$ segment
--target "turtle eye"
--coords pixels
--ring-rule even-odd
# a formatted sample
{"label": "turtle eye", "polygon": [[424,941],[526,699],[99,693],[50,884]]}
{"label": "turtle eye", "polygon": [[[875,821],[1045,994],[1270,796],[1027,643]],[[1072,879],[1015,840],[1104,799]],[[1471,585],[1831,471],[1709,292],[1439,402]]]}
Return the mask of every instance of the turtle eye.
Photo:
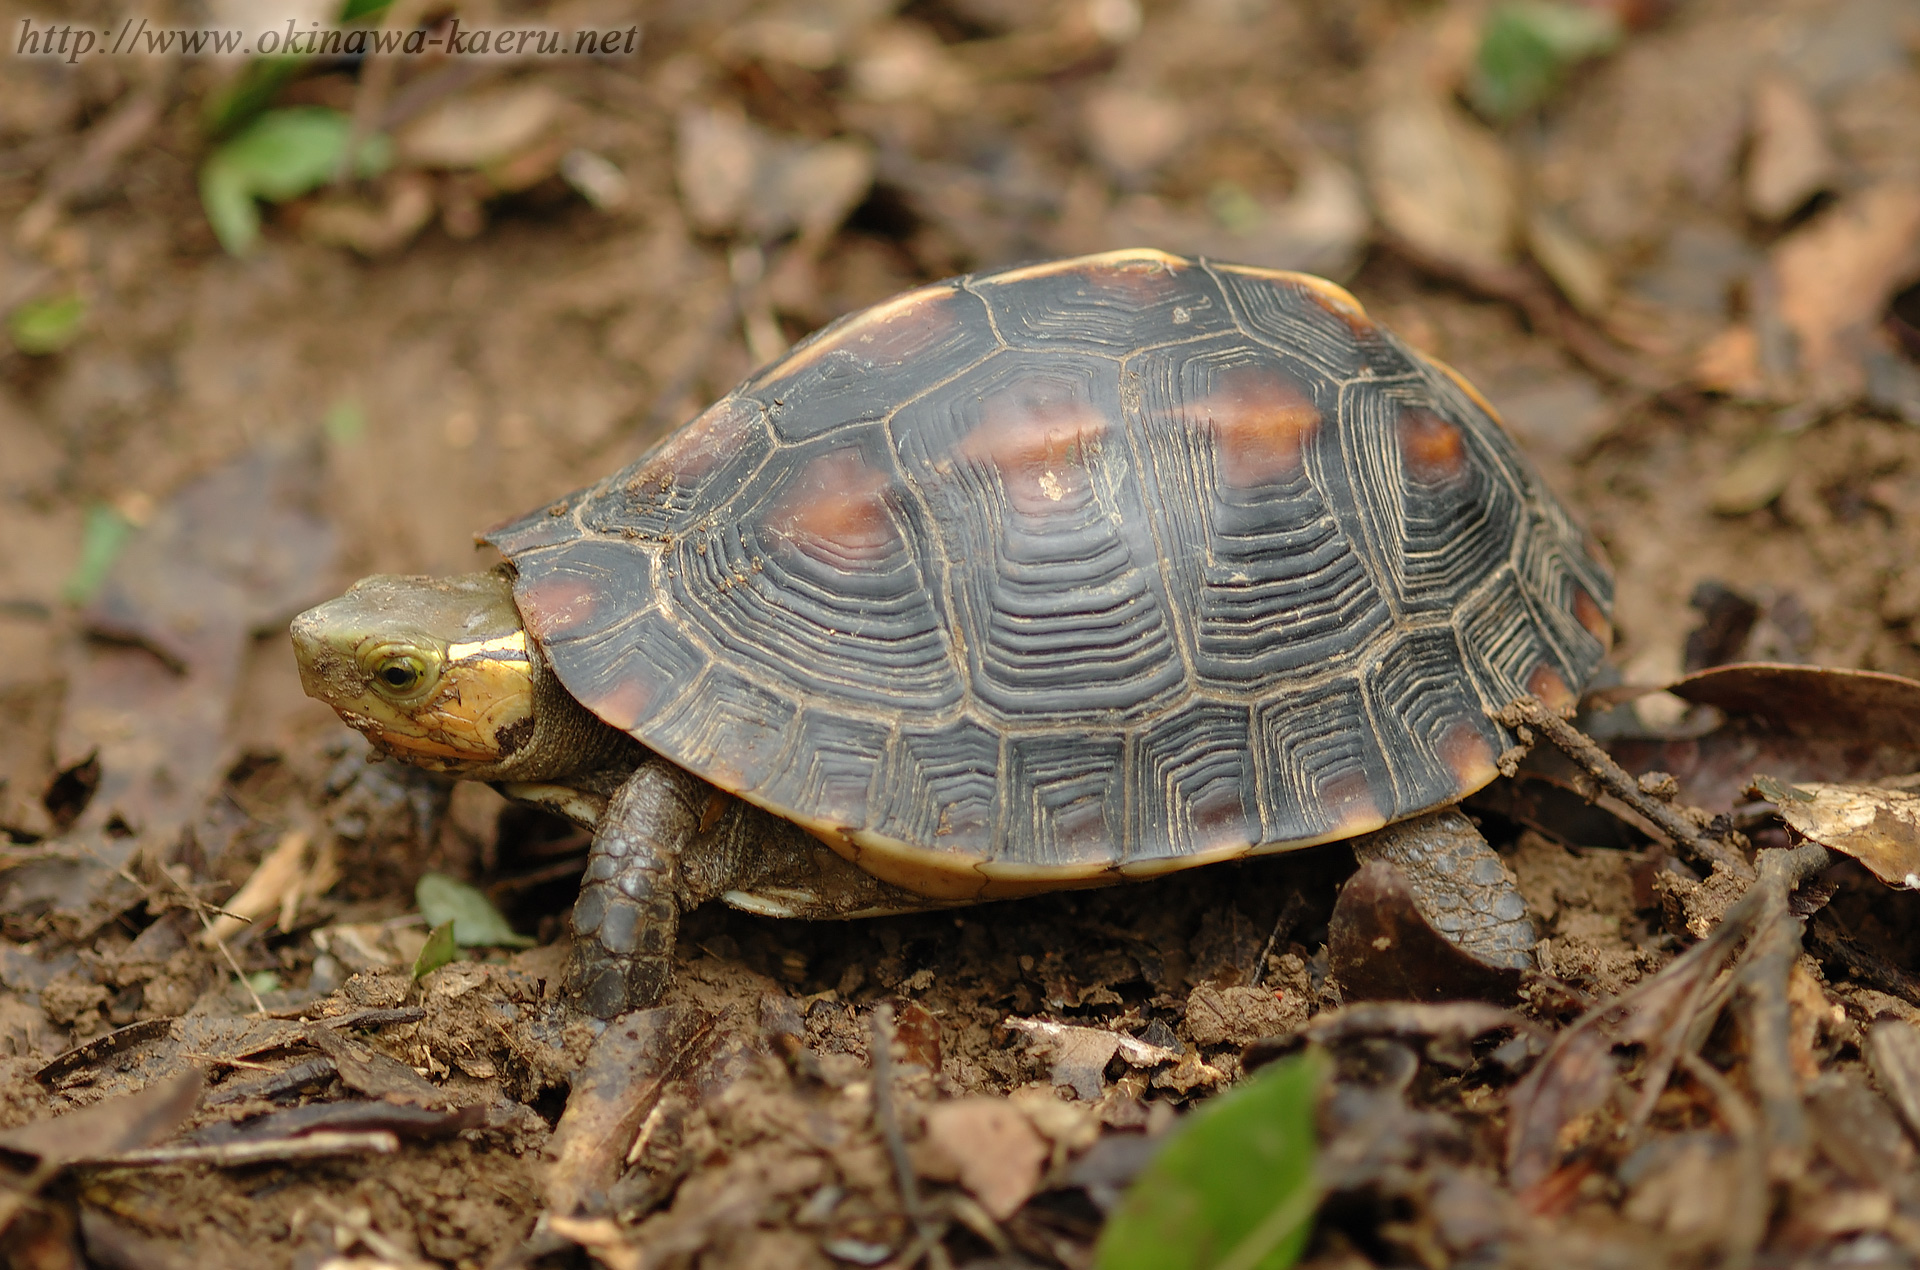
{"label": "turtle eye", "polygon": [[427,676],[427,669],[418,657],[408,654],[397,654],[377,659],[372,668],[372,676],[376,684],[384,693],[397,696],[405,696],[420,688]]}

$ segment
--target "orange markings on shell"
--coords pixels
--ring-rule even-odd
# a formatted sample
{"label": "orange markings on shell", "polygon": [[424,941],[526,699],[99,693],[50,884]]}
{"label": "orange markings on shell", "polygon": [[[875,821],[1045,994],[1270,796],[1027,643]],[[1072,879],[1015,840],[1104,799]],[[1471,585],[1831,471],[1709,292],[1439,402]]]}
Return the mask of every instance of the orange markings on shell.
{"label": "orange markings on shell", "polygon": [[1291,478],[1302,470],[1304,449],[1318,430],[1322,417],[1299,386],[1282,374],[1253,367],[1241,367],[1222,373],[1212,393],[1197,403],[1197,411],[1211,428],[1220,469],[1230,486],[1252,488]]}
{"label": "orange markings on shell", "polygon": [[1330,820],[1342,836],[1354,836],[1381,826],[1386,821],[1366,775],[1361,772],[1350,772],[1333,779],[1321,786],[1318,792],[1320,802],[1328,811]]}
{"label": "orange markings on shell", "polygon": [[1572,611],[1577,621],[1604,646],[1610,646],[1612,638],[1611,624],[1599,605],[1585,589],[1576,585],[1573,590]]}
{"label": "orange markings on shell", "polygon": [[754,424],[756,411],[753,406],[730,396],[716,403],[683,427],[666,438],[647,462],[626,484],[630,492],[643,493],[650,487],[697,479],[719,462],[737,453],[742,441]]}
{"label": "orange markings on shell", "polygon": [[1577,702],[1577,697],[1558,671],[1543,661],[1530,674],[1526,683],[1527,690],[1549,708],[1558,711],[1570,710]]}
{"label": "orange markings on shell", "polygon": [[1062,394],[1049,385],[1036,391],[1008,390],[986,399],[982,421],[957,447],[962,458],[992,465],[999,473],[1013,508],[1024,513],[1042,514],[1065,502],[1080,503],[1091,490],[1091,463],[1111,422],[1092,406]]}
{"label": "orange markings on shell", "polygon": [[609,725],[623,731],[631,732],[648,713],[654,703],[657,688],[645,674],[629,674],[616,680],[608,690],[595,699],[583,703]]}
{"label": "orange markings on shell", "polygon": [[944,285],[915,289],[853,316],[844,327],[825,333],[764,373],[758,382],[784,378],[808,367],[835,351],[847,351],[871,368],[902,365],[950,333],[960,319],[951,306],[957,294],[955,287]]}
{"label": "orange markings on shell", "polygon": [[1464,438],[1458,426],[1421,407],[1405,407],[1399,413],[1396,424],[1402,466],[1409,478],[1422,485],[1439,484],[1460,478],[1467,472],[1467,453]]}
{"label": "orange markings on shell", "polygon": [[1487,785],[1498,775],[1496,755],[1484,734],[1470,723],[1463,721],[1452,724],[1441,737],[1437,748],[1440,757],[1456,779],[1456,789],[1463,796]]}
{"label": "orange markings on shell", "polygon": [[576,627],[593,623],[604,597],[596,582],[578,576],[562,574],[524,585],[515,596],[533,638],[543,643]]}
{"label": "orange markings on shell", "polygon": [[793,536],[800,545],[824,548],[836,557],[855,559],[881,558],[895,549],[900,540],[889,506],[887,477],[868,466],[858,451],[843,448],[811,459],[788,489],[771,516],[771,525]]}
{"label": "orange markings on shell", "polygon": [[1230,788],[1213,788],[1194,800],[1190,807],[1190,819],[1197,847],[1202,850],[1217,849],[1233,845],[1251,846],[1258,835],[1258,822],[1250,823],[1245,801],[1240,791]]}

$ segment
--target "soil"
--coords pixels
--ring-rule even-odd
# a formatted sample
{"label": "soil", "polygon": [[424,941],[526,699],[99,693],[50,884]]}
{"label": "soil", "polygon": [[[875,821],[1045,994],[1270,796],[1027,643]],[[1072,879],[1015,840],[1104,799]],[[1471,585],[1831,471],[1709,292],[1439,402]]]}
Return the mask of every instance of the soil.
{"label": "soil", "polygon": [[[426,16],[645,29],[636,55],[507,63],[433,90],[457,107],[489,89],[539,87],[561,102],[547,131],[491,167],[408,160],[347,195],[377,211],[417,180],[432,200],[424,225],[387,243],[328,240],[326,188],[271,209],[250,255],[223,252],[197,195],[208,109],[237,69],[220,61],[9,59],[0,104],[0,309],[79,296],[85,317],[58,349],[0,354],[0,1130],[82,1110],[200,1065],[208,1091],[169,1143],[301,1105],[360,1099],[439,1115],[388,1150],[233,1167],[97,1165],[64,1172],[0,1239],[15,1265],[502,1264],[547,1210],[556,1125],[593,1036],[553,1001],[584,837],[475,785],[449,791],[362,756],[364,743],[299,688],[284,621],[367,573],[460,573],[492,562],[473,534],[622,466],[793,338],[918,282],[1021,259],[1127,246],[1149,226],[1163,246],[1331,270],[1382,321],[1477,384],[1612,558],[1618,640],[1604,681],[1658,687],[1711,662],[1766,660],[1920,675],[1920,419],[1870,392],[1815,391],[1816,365],[1760,391],[1722,391],[1696,368],[1712,340],[1768,312],[1755,280],[1770,252],[1860,191],[1920,178],[1920,6],[1895,0],[1714,0],[1591,6],[1627,15],[1619,47],[1574,71],[1547,105],[1489,133],[1612,281],[1607,301],[1582,313],[1517,254],[1488,270],[1359,209],[1305,249],[1234,219],[1241,199],[1277,224],[1320,162],[1363,174],[1366,120],[1391,93],[1381,69],[1411,49],[1456,77],[1477,4],[931,0],[818,6],[729,3],[417,6]],[[777,921],[710,906],[683,924],[671,1005],[713,1020],[672,1064],[626,1168],[590,1207],[614,1222],[584,1243],[608,1265],[788,1266],[903,1263],[913,1229],[875,1113],[874,1007],[898,1021],[896,1108],[955,1263],[1086,1266],[1103,1216],[1098,1188],[1072,1172],[1110,1140],[1147,1138],[1243,1076],[1248,1047],[1340,1006],[1327,932],[1353,853],[1339,844],[1117,888],[840,925]],[[1554,1027],[1659,972],[1718,919],[1700,895],[1719,883],[1633,824],[1603,845],[1487,807],[1475,808],[1546,939],[1528,1015]],[[1793,981],[1807,1085],[1834,1104],[1882,1097],[1863,1075],[1863,1026],[1920,1015],[1889,977],[1848,981],[1816,940]],[[1587,1214],[1555,1248],[1681,1264],[1722,1247],[1651,1198],[1684,1157],[1648,1159],[1531,1211]],[[1042,1154],[1036,1197],[989,1216],[924,1145],[928,1109],[972,1095],[1011,1100]],[[695,195],[720,149],[685,142],[696,108],[810,163],[834,137],[859,141],[863,180],[840,204],[816,188],[714,213]],[[1804,85],[1837,166],[1787,217],[1764,220],[1742,203],[1755,81],[1781,71]],[[74,590],[106,522],[208,557],[209,543],[248,543],[241,583],[154,568],[179,642],[114,626],[100,596],[139,595],[124,573],[90,598]],[[424,937],[414,886],[430,870],[473,883],[538,947],[474,952],[416,983],[405,973]],[[1425,1193],[1426,1244],[1371,1210],[1330,1210],[1307,1256],[1317,1266],[1469,1260],[1468,1216]],[[1891,1265],[1912,1262],[1912,1145],[1896,1132],[1882,1153],[1889,1218],[1850,1225],[1781,1201],[1770,1247],[1826,1257],[1876,1231]],[[1854,870],[1831,910],[1895,974],[1920,975],[1911,901]],[[1497,1191],[1500,1079],[1480,1074],[1422,1095],[1485,1139],[1459,1187]],[[306,879],[216,947],[202,928],[292,837]],[[293,492],[180,529],[194,482],[237,469]],[[315,1058],[303,1021],[381,1010],[307,1083],[248,1095],[245,1085]],[[367,89],[365,65],[311,62],[276,100],[351,109]],[[1119,1033],[1160,1049],[1151,1063],[1035,1038],[1026,1019]],[[143,93],[157,104],[134,144],[84,157]],[[1740,619],[1710,648],[1704,586],[1732,594]],[[1871,325],[1920,262],[1909,246],[1883,271]],[[1662,694],[1630,706],[1636,726],[1674,725],[1686,705]],[[618,198],[567,172],[581,153],[615,171]],[[156,1019],[158,1029],[48,1069],[58,1055]],[[401,64],[393,101],[458,63]],[[441,1091],[407,1093],[370,1053]],[[28,11],[0,2],[0,32],[18,29]]]}

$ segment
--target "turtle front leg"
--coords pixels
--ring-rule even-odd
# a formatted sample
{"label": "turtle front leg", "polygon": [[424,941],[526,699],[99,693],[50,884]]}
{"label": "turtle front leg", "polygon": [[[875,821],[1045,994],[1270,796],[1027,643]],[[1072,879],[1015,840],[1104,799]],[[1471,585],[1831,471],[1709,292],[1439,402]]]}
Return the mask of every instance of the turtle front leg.
{"label": "turtle front leg", "polygon": [[586,1013],[604,1019],[657,1003],[669,985],[679,917],[684,899],[682,855],[698,834],[705,801],[712,788],[674,765],[655,759],[642,764],[614,793],[597,824],[579,896],[573,910],[574,944],[567,971],[566,994]]}
{"label": "turtle front leg", "polygon": [[[759,915],[817,919],[858,917],[949,907],[951,902],[923,897],[866,875],[798,827],[733,796],[657,757],[641,765],[618,787],[595,822],[595,835],[573,916],[574,943],[566,978],[566,994],[586,1013],[603,1019],[656,1004],[669,988],[679,914],[713,898]],[[509,791],[525,798],[535,791],[520,786]]]}

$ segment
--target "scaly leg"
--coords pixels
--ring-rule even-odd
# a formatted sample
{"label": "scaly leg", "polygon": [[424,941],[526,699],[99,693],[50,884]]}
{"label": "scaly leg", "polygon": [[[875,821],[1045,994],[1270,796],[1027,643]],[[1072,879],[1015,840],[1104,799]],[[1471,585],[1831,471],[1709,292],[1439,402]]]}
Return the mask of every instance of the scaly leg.
{"label": "scaly leg", "polygon": [[612,796],[597,826],[580,892],[573,911],[574,944],[568,968],[566,991],[586,1013],[610,1019],[628,1010],[656,1004],[668,987],[682,898],[681,857],[698,833],[705,784],[683,770],[658,759],[643,763]]}
{"label": "scaly leg", "polygon": [[727,794],[674,765],[657,758],[642,764],[614,793],[599,816],[573,920],[575,938],[567,975],[567,993],[586,1012],[601,1019],[657,1004],[669,986],[679,913],[713,898],[760,915],[820,919],[857,917],[949,907],[948,901],[931,900],[870,877],[794,825]]}

